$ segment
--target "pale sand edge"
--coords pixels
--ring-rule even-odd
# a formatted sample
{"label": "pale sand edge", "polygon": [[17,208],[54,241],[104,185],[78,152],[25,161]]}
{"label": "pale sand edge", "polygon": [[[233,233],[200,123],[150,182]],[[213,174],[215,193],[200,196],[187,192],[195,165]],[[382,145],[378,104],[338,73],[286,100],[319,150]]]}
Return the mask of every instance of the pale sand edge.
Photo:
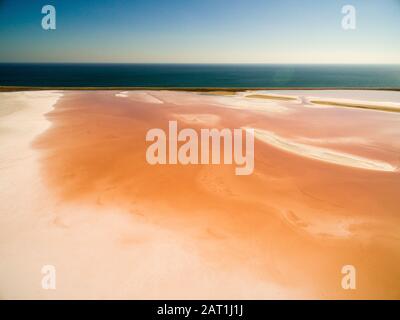
{"label": "pale sand edge", "polygon": [[290,96],[276,95],[268,94],[270,95],[264,94],[252,93],[254,94],[245,95],[246,98],[259,99],[265,99],[283,101],[290,101],[292,102],[299,101],[299,98],[295,96]]}
{"label": "pale sand edge", "polygon": [[353,108],[372,110],[382,111],[389,112],[400,112],[400,104],[388,103],[390,102],[384,103],[385,102],[379,103],[375,103],[366,101],[352,100],[351,101],[347,100],[346,101],[342,100],[331,100],[313,99],[309,99],[310,103],[318,105],[338,107]]}
{"label": "pale sand edge", "polygon": [[[394,172],[398,171],[398,168],[388,163],[376,160],[369,159],[351,154],[337,151],[325,148],[308,145],[295,142],[277,135],[269,131],[261,129],[254,129],[254,134],[257,139],[263,142],[285,151],[304,157],[344,166],[377,171]],[[250,128],[243,127],[245,130],[249,130]]]}

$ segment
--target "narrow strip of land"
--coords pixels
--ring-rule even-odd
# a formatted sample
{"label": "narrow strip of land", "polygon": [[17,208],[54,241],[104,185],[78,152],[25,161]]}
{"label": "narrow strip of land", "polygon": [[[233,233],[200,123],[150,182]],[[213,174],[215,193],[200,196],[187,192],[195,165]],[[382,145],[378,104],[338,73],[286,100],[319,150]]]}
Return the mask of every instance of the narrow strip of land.
{"label": "narrow strip of land", "polygon": [[253,94],[245,96],[248,98],[263,99],[277,100],[284,101],[294,101],[298,99],[296,97],[282,96],[273,95],[259,94]]}
{"label": "narrow strip of land", "polygon": [[359,102],[341,102],[337,101],[321,100],[311,100],[310,102],[314,104],[323,105],[342,107],[355,108],[367,109],[384,111],[393,112],[400,112],[400,104],[399,106],[395,106],[378,104],[367,104]]}
{"label": "narrow strip of land", "polygon": [[50,90],[119,90],[123,91],[132,90],[153,90],[157,91],[164,90],[200,92],[233,92],[231,93],[239,92],[261,90],[268,90],[272,91],[283,90],[367,90],[390,91],[400,91],[400,88],[394,87],[383,87],[379,88],[371,87],[298,87],[157,87],[135,86],[103,86],[105,87],[97,86],[67,86],[69,87],[61,86],[14,86],[0,85],[0,92],[21,91]]}

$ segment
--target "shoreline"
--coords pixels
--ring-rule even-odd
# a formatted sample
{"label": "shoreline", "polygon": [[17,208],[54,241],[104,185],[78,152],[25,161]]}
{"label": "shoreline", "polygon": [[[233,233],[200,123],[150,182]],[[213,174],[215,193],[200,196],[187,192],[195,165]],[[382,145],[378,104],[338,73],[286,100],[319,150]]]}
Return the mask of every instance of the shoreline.
{"label": "shoreline", "polygon": [[270,131],[256,128],[255,131],[255,138],[269,145],[293,154],[303,157],[317,160],[342,166],[374,171],[389,172],[396,172],[397,168],[393,165],[385,162],[366,158],[356,155],[325,148],[300,143],[277,135]]}
{"label": "shoreline", "polygon": [[178,91],[201,92],[219,91],[238,92],[253,90],[330,90],[366,90],[389,91],[400,91],[400,88],[392,87],[148,87],[126,86],[107,86],[103,87],[95,86],[78,86],[74,87],[52,86],[0,86],[0,92],[30,91],[64,90],[68,91],[81,90],[93,91],[114,90],[130,90],[134,91],[139,90],[150,90],[158,91],[169,90]]}

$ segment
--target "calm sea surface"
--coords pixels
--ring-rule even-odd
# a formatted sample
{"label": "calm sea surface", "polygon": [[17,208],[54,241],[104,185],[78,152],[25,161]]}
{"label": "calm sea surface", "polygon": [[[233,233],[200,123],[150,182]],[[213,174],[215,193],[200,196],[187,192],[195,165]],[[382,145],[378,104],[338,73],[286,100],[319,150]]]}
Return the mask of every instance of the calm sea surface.
{"label": "calm sea surface", "polygon": [[243,65],[167,64],[7,64],[1,63],[0,68],[0,86],[94,86],[98,87],[119,86],[168,87],[252,87],[256,88],[265,87],[330,87],[334,88],[343,87],[400,88],[400,65],[256,65]]}

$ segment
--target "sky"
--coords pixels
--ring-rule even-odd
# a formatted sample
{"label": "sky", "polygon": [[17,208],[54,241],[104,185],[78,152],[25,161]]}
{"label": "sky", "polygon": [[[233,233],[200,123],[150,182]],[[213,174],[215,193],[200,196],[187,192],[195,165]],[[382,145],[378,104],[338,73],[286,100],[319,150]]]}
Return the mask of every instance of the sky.
{"label": "sky", "polygon": [[[0,62],[98,62],[121,63],[329,63],[400,64],[400,0],[207,0],[55,0],[0,0]],[[52,4],[56,10],[56,30],[43,30],[41,23],[44,16],[41,12],[43,5]],[[356,28],[352,30],[343,30],[342,25],[343,5],[353,5],[356,10]]]}

